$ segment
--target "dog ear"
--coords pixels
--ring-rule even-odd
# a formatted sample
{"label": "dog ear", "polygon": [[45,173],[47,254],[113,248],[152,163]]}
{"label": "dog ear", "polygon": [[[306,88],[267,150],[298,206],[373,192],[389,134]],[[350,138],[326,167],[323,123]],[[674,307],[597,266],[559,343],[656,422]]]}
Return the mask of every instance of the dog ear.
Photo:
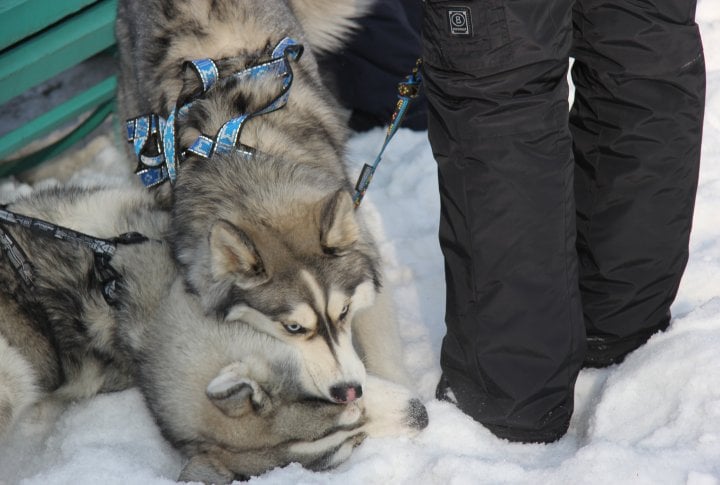
{"label": "dog ear", "polygon": [[341,189],[336,192],[325,201],[321,209],[320,222],[320,228],[321,234],[320,241],[323,251],[328,254],[340,254],[349,249],[356,243],[359,237],[359,228],[354,213],[354,207],[352,199],[348,192]]}
{"label": "dog ear", "polygon": [[225,220],[220,220],[212,226],[210,233],[210,258],[211,273],[215,281],[230,277],[235,279],[239,287],[250,288],[267,281],[268,277],[263,261],[250,237],[242,230]]}
{"label": "dog ear", "polygon": [[258,384],[247,376],[247,367],[241,363],[234,363],[222,369],[219,373],[208,385],[206,389],[206,397],[228,417],[237,418],[251,412],[258,412],[264,407],[265,399],[265,393]]}
{"label": "dog ear", "polygon": [[232,482],[236,475],[217,460],[205,455],[194,455],[190,459],[183,468],[178,478],[178,482],[194,482],[220,484],[227,484]]}

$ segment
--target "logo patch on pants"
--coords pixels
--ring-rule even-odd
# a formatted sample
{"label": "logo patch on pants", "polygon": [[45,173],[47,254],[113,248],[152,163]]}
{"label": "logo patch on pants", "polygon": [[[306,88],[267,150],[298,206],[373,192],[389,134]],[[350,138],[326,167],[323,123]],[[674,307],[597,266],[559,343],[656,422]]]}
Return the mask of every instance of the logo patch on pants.
{"label": "logo patch on pants", "polygon": [[466,7],[449,7],[447,10],[450,34],[454,36],[472,36],[472,20],[470,8]]}

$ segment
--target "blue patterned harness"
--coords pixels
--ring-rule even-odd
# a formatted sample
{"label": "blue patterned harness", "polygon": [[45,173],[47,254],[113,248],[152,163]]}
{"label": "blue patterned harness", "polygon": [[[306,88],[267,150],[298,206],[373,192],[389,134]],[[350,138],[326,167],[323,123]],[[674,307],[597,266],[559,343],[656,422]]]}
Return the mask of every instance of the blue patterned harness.
{"label": "blue patterned harness", "polygon": [[193,70],[201,81],[203,88],[184,104],[178,103],[166,119],[154,113],[133,118],[126,122],[127,140],[132,144],[139,163],[136,171],[145,187],[157,186],[169,180],[173,185],[177,178],[178,164],[190,153],[209,159],[216,153],[225,154],[235,149],[246,156],[252,156],[254,150],[239,143],[240,134],[246,121],[256,116],[276,111],[286,105],[293,77],[290,61],[296,61],[302,54],[303,46],[287,36],[277,44],[272,53],[269,61],[255,65],[234,73],[232,77],[241,81],[270,76],[282,78],[282,87],[280,93],[265,106],[251,113],[243,113],[223,124],[214,137],[202,133],[186,151],[178,153],[176,134],[176,121],[185,117],[193,102],[213,87],[219,78],[218,65],[211,59],[200,59],[186,62],[185,67]]}

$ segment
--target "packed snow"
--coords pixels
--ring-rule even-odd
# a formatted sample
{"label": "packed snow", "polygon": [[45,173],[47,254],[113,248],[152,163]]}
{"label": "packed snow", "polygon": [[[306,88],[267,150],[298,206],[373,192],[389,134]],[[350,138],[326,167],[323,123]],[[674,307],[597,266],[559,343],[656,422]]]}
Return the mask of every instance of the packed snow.
{"label": "packed snow", "polygon": [[[582,370],[577,384],[575,413],[568,434],[555,444],[515,444],[499,439],[450,404],[434,400],[434,389],[440,374],[439,351],[444,329],[444,283],[442,258],[437,240],[439,205],[435,164],[425,134],[401,129],[389,146],[361,209],[373,223],[387,266],[387,281],[392,285],[406,353],[406,363],[429,412],[430,425],[415,438],[367,439],[342,466],[328,472],[311,472],[294,464],[251,479],[252,484],[453,484],[661,484],[720,485],[720,7],[715,0],[699,0],[698,16],[705,47],[708,86],[701,171],[688,266],[673,309],[674,318],[668,331],[653,338],[621,364],[605,370]],[[138,391],[133,389],[69,404],[47,403],[28,414],[10,434],[0,440],[0,484],[172,484],[182,467],[182,458],[160,435]],[[122,152],[117,140],[105,136],[96,140],[92,161],[71,175],[69,183],[124,183]],[[364,162],[371,161],[382,144],[385,130],[377,129],[351,138],[350,153],[356,174]],[[0,179],[0,203],[57,181],[46,179],[31,186],[12,179]]]}

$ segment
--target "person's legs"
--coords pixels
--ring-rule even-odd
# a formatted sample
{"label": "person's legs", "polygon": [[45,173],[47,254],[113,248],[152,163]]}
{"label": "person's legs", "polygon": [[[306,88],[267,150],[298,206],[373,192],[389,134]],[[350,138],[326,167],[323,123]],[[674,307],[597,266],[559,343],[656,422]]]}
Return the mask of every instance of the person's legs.
{"label": "person's legs", "polygon": [[568,122],[568,90],[566,77],[571,36],[571,0],[541,2],[488,0],[455,2],[426,0],[423,30],[424,84],[429,105],[429,137],[438,166],[441,197],[440,241],[445,260],[447,290],[446,333],[441,350],[443,377],[438,389],[440,395],[448,384],[460,409],[489,428],[495,435],[515,441],[553,441],[565,434],[573,408],[573,387],[584,355],[584,335],[578,289],[573,192],[573,163]]}
{"label": "person's legs", "polygon": [[628,2],[624,0],[579,0],[574,8],[573,21],[575,33],[573,77],[576,93],[570,120],[576,163],[575,175],[581,296],[588,339],[586,366],[604,366],[620,361],[657,331],[665,329],[669,323],[671,303],[675,297],[688,257],[688,245],[698,174],[705,88],[705,73],[700,36],[694,21],[695,0],[661,0],[646,2]]}

